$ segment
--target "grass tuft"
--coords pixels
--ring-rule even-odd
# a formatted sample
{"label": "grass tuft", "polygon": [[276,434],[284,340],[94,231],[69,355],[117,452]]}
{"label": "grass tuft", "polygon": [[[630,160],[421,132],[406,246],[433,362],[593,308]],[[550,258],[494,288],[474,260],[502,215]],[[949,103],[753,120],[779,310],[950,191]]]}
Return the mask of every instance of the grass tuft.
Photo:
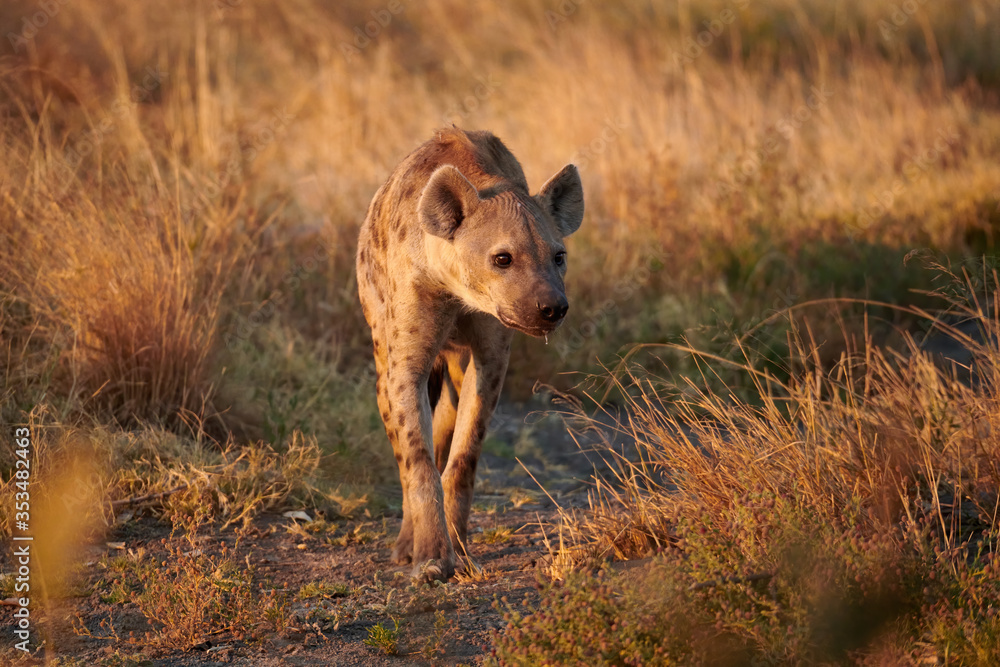
{"label": "grass tuft", "polygon": [[390,656],[398,655],[399,623],[398,619],[393,619],[393,627],[389,629],[388,625],[381,623],[376,624],[368,629],[368,636],[364,641],[365,644],[373,648],[378,652]]}

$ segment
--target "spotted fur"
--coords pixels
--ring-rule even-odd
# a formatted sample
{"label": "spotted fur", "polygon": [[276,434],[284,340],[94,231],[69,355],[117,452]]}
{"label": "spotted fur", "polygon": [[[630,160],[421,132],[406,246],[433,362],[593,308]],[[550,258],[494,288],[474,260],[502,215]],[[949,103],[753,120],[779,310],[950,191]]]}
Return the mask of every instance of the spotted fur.
{"label": "spotted fur", "polygon": [[[468,132],[453,128],[442,130],[403,160],[375,195],[360,233],[357,261],[359,296],[373,337],[379,409],[398,464],[403,492],[403,524],[392,554],[395,563],[413,563],[413,575],[444,580],[454,573],[457,545],[464,544],[481,442],[498,400],[507,366],[514,329],[542,337],[558,326],[567,308],[563,279],[566,267],[563,238],[579,228],[583,215],[583,189],[575,167],[569,164],[532,196],[520,165],[503,143],[489,132]],[[500,255],[508,255],[512,261],[506,266]]]}

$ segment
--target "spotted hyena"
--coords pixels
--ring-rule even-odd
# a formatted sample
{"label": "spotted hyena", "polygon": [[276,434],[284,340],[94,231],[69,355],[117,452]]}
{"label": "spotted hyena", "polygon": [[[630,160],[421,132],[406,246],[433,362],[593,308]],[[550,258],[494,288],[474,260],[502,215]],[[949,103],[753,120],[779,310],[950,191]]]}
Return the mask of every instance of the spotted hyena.
{"label": "spotted hyena", "polygon": [[485,431],[498,401],[508,362],[513,329],[541,338],[556,328],[569,310],[564,287],[566,253],[563,239],[581,226],[584,209],[582,187],[576,167],[569,164],[547,182],[535,196],[530,195],[522,167],[504,144],[490,132],[467,132],[455,128],[443,130],[404,159],[374,197],[360,233],[357,266],[360,300],[373,336],[378,405],[398,463],[403,492],[403,523],[392,554],[396,564],[413,563],[413,576],[446,579],[454,573],[457,547],[465,543],[476,468]]}

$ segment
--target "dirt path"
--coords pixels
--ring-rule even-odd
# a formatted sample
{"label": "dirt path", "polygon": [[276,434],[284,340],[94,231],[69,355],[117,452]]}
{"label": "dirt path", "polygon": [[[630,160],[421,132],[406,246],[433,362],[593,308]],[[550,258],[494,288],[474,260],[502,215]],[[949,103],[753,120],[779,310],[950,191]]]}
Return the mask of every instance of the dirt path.
{"label": "dirt path", "polygon": [[[332,665],[473,664],[489,649],[491,632],[504,626],[503,613],[494,602],[502,597],[517,608],[536,596],[536,583],[546,567],[558,506],[579,508],[586,504],[587,482],[600,459],[576,445],[559,417],[537,413],[546,406],[539,402],[529,405],[505,405],[500,409],[484,447],[470,529],[470,555],[482,572],[457,578],[445,585],[414,588],[403,570],[389,562],[390,551],[401,521],[399,516],[365,517],[307,525],[286,516],[259,516],[240,540],[233,529],[208,531],[192,546],[169,536],[169,527],[147,516],[115,527],[107,537],[108,544],[93,547],[80,574],[86,583],[53,614],[53,647],[72,664],[143,665]],[[227,550],[230,560],[250,566],[275,590],[291,596],[310,589],[316,595],[305,600],[296,595],[287,610],[288,628],[265,635],[259,642],[244,641],[227,631],[207,638],[185,649],[145,646],[127,641],[130,631],[139,636],[152,628],[134,601],[108,599],[108,559],[144,553],[146,561],[164,564],[171,557],[171,544],[175,555],[191,548],[215,557]],[[375,625],[394,631],[398,620],[397,655],[391,656],[365,643]],[[0,662],[20,656],[12,648],[13,620],[8,612],[0,625]]]}

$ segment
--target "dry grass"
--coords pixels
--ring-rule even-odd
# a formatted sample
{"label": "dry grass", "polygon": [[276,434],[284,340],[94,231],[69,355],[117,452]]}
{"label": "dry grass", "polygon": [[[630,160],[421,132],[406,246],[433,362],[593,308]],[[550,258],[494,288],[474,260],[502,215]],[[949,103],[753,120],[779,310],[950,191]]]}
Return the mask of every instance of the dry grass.
{"label": "dry grass", "polygon": [[[967,386],[944,376],[917,354],[901,359],[870,346],[928,322],[934,274],[902,260],[915,247],[928,247],[940,259],[994,254],[1000,217],[999,6],[992,0],[922,3],[912,16],[891,0],[658,3],[639,2],[466,5],[450,0],[378,7],[362,1],[185,0],[161,5],[73,0],[21,39],[5,40],[0,79],[0,422],[31,425],[39,471],[80,449],[92,458],[99,504],[174,490],[148,505],[173,517],[208,508],[225,523],[322,495],[356,497],[395,475],[375,408],[368,337],[354,292],[354,242],[369,199],[401,157],[445,123],[493,130],[508,143],[536,184],[570,160],[579,164],[587,193],[588,221],[570,243],[572,311],[550,347],[517,338],[507,388],[523,397],[538,379],[568,387],[558,371],[591,371],[633,342],[686,345],[708,354],[648,346],[634,361],[663,358],[675,374],[673,387],[644,374],[620,378],[623,396],[643,385],[630,428],[647,443],[645,464],[625,468],[627,495],[598,494],[591,524],[576,536],[598,556],[626,557],[675,544],[679,516],[705,517],[705,531],[740,544],[743,561],[720,561],[719,571],[774,566],[733,513],[761,502],[835,529],[850,520],[869,533],[891,525],[919,525],[947,553],[995,524],[995,384]],[[14,0],[0,8],[0,35],[20,35],[40,10],[32,0]],[[5,532],[11,498],[9,482],[2,492]],[[682,495],[660,493],[665,482],[687,489]],[[10,453],[0,452],[0,471],[11,470]]]}
{"label": "dry grass", "polygon": [[[843,289],[887,300],[905,299],[916,279],[900,267],[901,253],[916,243],[951,250],[992,248],[998,178],[991,23],[997,7],[985,0],[954,9],[932,4],[884,36],[876,24],[894,11],[892,3],[851,3],[835,11],[818,2],[777,2],[745,9],[689,63],[676,58],[728,4],[708,1],[688,9],[629,2],[612,8],[582,7],[561,21],[539,6],[465,8],[444,0],[401,11],[361,51],[343,52],[374,11],[364,3],[177,3],[167,10],[87,1],[64,7],[4,64],[3,174],[5,332],[8,387],[23,395],[26,388],[74,399],[71,410],[120,420],[210,417],[236,403],[239,418],[253,412],[226,391],[222,368],[238,367],[260,348],[264,323],[319,343],[332,367],[354,373],[366,336],[352,290],[353,240],[370,196],[400,157],[447,120],[493,129],[508,141],[536,183],[569,159],[580,163],[588,195],[588,223],[574,242],[574,315],[556,343],[559,358],[519,339],[510,385],[519,394],[558,369],[582,368],[626,343],[669,339],[697,327],[738,324],[780,304]],[[864,262],[866,243],[882,249],[878,267],[814,265],[838,244]],[[31,3],[8,5],[3,24],[19,27]],[[814,86],[824,91],[820,104],[808,109]]]}
{"label": "dry grass", "polygon": [[[943,292],[962,327],[940,318],[927,320],[933,328],[961,340],[974,354],[965,369],[934,359],[915,343],[903,354],[852,341],[836,366],[829,370],[819,362],[820,346],[806,330],[795,335],[787,383],[747,365],[743,370],[755,379],[758,400],[753,404],[708,390],[707,380],[666,383],[634,365],[625,364],[611,377],[631,399],[620,429],[638,443],[638,456],[628,457],[609,448],[615,479],[595,485],[589,513],[565,514],[551,572],[570,589],[552,588],[549,600],[558,607],[554,615],[513,619],[515,630],[499,639],[503,664],[529,664],[539,656],[530,647],[542,643],[550,655],[565,656],[607,645],[646,664],[670,664],[669,659],[701,664],[739,664],[748,659],[912,664],[907,660],[947,656],[961,664],[990,664],[997,660],[996,588],[1000,458],[997,416],[1000,412],[997,302],[998,274],[985,269],[981,275],[950,276],[953,282]],[[655,595],[627,580],[594,589],[574,572],[583,563],[637,559],[654,554]],[[617,595],[633,628],[619,622],[610,632],[589,626],[586,608],[610,604]],[[658,608],[678,616],[676,624],[656,622],[642,615]],[[587,640],[563,646],[556,637],[581,635],[581,623]],[[656,639],[652,645],[636,643],[636,634]]]}
{"label": "dry grass", "polygon": [[[289,596],[284,592],[265,587],[253,566],[239,561],[237,551],[239,547],[223,543],[217,553],[203,553],[204,541],[197,536],[203,516],[182,521],[185,539],[164,540],[166,556],[161,563],[142,554],[123,556],[101,562],[107,573],[98,586],[106,602],[117,604],[134,601],[150,629],[144,632],[119,638],[112,616],[102,624],[103,638],[126,642],[136,647],[166,647],[187,651],[222,633],[237,639],[259,639],[272,632],[285,630],[290,620]],[[94,636],[81,625],[80,632]]]}
{"label": "dry grass", "polygon": [[[666,537],[680,517],[723,518],[751,498],[793,495],[796,506],[821,523],[835,524],[851,513],[861,529],[873,533],[904,521],[931,519],[946,548],[951,550],[982,530],[995,531],[1000,483],[1000,441],[996,440],[1000,359],[994,346],[998,336],[996,272],[978,276],[949,277],[972,301],[951,301],[949,321],[918,310],[912,314],[926,319],[931,333],[948,335],[969,348],[973,359],[968,365],[949,363],[926,352],[911,336],[909,349],[900,353],[850,338],[838,363],[831,369],[820,363],[821,346],[808,330],[793,333],[795,356],[788,360],[789,382],[783,382],[747,363],[742,370],[754,380],[758,399],[751,403],[707,389],[715,360],[685,347],[699,357],[707,376],[671,383],[625,362],[609,377],[629,399],[626,421],[618,426],[639,444],[639,460],[614,454],[614,483],[598,482],[592,498],[598,514],[587,521],[601,535],[615,538],[595,546],[600,555],[625,560],[671,545]],[[730,530],[733,526],[711,525],[712,530]]]}
{"label": "dry grass", "polygon": [[[30,423],[33,448],[31,493],[43,525],[32,526],[44,533],[54,531],[52,551],[71,557],[75,544],[100,534],[120,515],[149,513],[173,521],[196,516],[218,521],[222,525],[242,525],[261,512],[290,506],[316,506],[326,499],[339,497],[320,471],[321,452],[314,438],[295,432],[281,452],[266,444],[220,446],[213,441],[184,438],[168,431],[151,428],[122,433],[105,428],[71,428],[37,413]],[[11,535],[13,526],[13,503],[0,504],[0,534]],[[6,497],[13,500],[15,477],[11,477],[1,488]],[[59,511],[58,520],[45,521],[45,506]],[[67,530],[76,537],[63,535]]]}

